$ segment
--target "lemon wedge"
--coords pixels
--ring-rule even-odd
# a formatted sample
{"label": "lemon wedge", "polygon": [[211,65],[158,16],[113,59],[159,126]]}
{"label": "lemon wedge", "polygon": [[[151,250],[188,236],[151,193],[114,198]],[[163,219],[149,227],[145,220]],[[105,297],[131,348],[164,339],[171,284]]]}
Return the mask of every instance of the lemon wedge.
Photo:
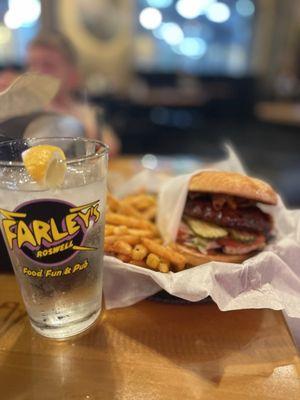
{"label": "lemon wedge", "polygon": [[41,185],[46,186],[50,188],[56,188],[62,185],[65,176],[66,168],[66,164],[63,162],[66,158],[64,153],[62,149],[58,147],[49,145],[36,145],[26,150],[22,153],[22,157],[24,165],[28,173],[32,179]]}

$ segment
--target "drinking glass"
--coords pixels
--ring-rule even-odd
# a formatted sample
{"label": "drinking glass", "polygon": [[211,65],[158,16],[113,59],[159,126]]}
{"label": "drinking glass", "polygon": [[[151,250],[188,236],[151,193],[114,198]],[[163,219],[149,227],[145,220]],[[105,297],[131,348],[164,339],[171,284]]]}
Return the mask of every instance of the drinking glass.
{"label": "drinking glass", "polygon": [[[97,318],[101,310],[102,296],[103,244],[106,193],[107,160],[108,156],[107,147],[99,141],[80,138],[44,138],[42,139],[31,139],[13,140],[0,143],[0,219],[1,228],[31,324],[36,331],[45,336],[52,338],[63,339],[81,332],[88,328]],[[22,161],[22,152],[35,145],[50,145],[60,147],[64,152],[67,159],[59,161],[65,164],[63,184],[55,188],[46,187],[34,181],[28,173]]]}

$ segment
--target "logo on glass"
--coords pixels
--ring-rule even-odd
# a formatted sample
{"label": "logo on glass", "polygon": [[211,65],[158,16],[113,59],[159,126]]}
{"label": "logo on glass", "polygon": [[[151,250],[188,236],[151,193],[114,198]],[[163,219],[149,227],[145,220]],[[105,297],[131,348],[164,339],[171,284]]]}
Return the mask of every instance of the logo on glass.
{"label": "logo on glass", "polygon": [[13,212],[2,209],[0,211],[3,217],[2,221],[2,225],[5,238],[10,249],[15,251],[20,250],[30,259],[38,263],[50,265],[58,265],[71,258],[79,251],[92,251],[96,248],[84,246],[85,235],[89,227],[100,219],[99,201],[92,202],[78,207],[66,202],[58,200],[42,199],[20,204]]}

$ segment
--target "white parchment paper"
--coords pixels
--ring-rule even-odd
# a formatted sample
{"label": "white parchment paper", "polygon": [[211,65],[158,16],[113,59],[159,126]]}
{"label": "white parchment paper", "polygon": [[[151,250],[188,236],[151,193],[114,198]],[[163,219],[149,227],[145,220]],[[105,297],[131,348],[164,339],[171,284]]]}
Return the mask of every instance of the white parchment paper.
{"label": "white parchment paper", "polygon": [[[129,306],[158,292],[164,290],[173,295],[193,302],[198,301],[210,296],[222,311],[252,308],[268,308],[276,310],[284,310],[289,317],[300,317],[300,210],[287,210],[280,197],[277,206],[263,206],[262,208],[273,215],[277,232],[276,240],[268,245],[264,251],[240,264],[212,262],[179,272],[166,274],[126,264],[113,257],[105,256],[104,291],[105,301],[107,309]],[[177,231],[186,198],[188,182],[192,174],[172,178],[163,184],[159,192],[158,225],[166,241],[174,239]],[[228,159],[209,168],[234,171],[244,173],[243,166],[232,149],[228,148],[229,155]]]}
{"label": "white parchment paper", "polygon": [[58,79],[51,76],[30,72],[28,72],[18,77],[5,91],[0,93],[0,121],[2,121],[15,117],[37,112],[43,109],[48,105],[58,92],[60,85],[60,83]]}

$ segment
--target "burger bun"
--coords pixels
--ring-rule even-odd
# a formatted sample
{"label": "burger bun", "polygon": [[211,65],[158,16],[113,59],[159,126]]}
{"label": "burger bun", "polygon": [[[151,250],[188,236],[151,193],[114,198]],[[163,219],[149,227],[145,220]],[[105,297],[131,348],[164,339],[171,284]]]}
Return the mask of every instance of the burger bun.
{"label": "burger bun", "polygon": [[233,172],[217,171],[203,171],[198,174],[193,176],[189,184],[189,191],[193,192],[197,192],[217,194],[223,194],[235,196],[257,201],[266,204],[273,205],[277,205],[277,195],[276,193],[269,184],[259,179]]}
{"label": "burger bun", "polygon": [[247,254],[239,255],[223,254],[219,253],[211,254],[203,254],[198,251],[193,249],[186,246],[180,245],[176,243],[174,246],[177,251],[186,257],[187,263],[191,266],[196,266],[216,261],[217,262],[235,263],[239,264],[257,253],[253,252]]}

